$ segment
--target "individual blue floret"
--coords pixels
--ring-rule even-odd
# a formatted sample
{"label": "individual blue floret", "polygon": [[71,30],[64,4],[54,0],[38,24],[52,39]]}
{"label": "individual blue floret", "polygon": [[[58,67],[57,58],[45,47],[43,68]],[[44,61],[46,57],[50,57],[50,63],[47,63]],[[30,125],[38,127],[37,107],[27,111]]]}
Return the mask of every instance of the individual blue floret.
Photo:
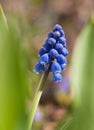
{"label": "individual blue floret", "polygon": [[59,54],[58,53],[56,49],[51,49],[49,53],[50,58],[54,59],[58,57]]}
{"label": "individual blue floret", "polygon": [[69,54],[67,49],[64,47],[62,51],[62,53],[65,57],[66,56]]}
{"label": "individual blue floret", "polygon": [[57,61],[60,65],[64,64],[68,63],[67,62],[66,58],[62,55],[61,54],[57,57]]}
{"label": "individual blue floret", "polygon": [[65,37],[65,34],[63,30],[60,30],[60,32],[61,36]]}
{"label": "individual blue floret", "polygon": [[61,67],[61,68],[63,72],[66,68],[66,64],[62,64]]}
{"label": "individual blue floret", "polygon": [[53,47],[56,43],[56,40],[53,38],[49,38],[48,40],[48,44],[52,45]]}
{"label": "individual blue floret", "polygon": [[34,70],[37,74],[42,73],[44,70],[45,72],[45,66],[40,63],[39,63],[35,65]]}
{"label": "individual blue floret", "polygon": [[52,48],[53,46],[52,45],[48,43],[48,39],[47,39],[44,44],[43,46],[46,50],[48,53]]}
{"label": "individual blue floret", "polygon": [[45,48],[43,47],[38,51],[38,55],[41,56],[47,52]]}
{"label": "individual blue floret", "polygon": [[62,75],[59,73],[53,73],[53,80],[54,82],[58,82],[62,81]]}
{"label": "individual blue floret", "polygon": [[53,32],[49,32],[48,34],[48,38],[54,37],[54,33]]}
{"label": "individual blue floret", "polygon": [[64,48],[62,44],[58,43],[55,45],[55,47],[59,54],[61,54],[63,49]]}
{"label": "individual blue floret", "polygon": [[58,24],[56,24],[53,29],[53,31],[58,31],[62,29],[62,27]]}
{"label": "individual blue floret", "polygon": [[54,33],[54,37],[57,41],[61,35],[60,31],[55,31]]}
{"label": "individual blue floret", "polygon": [[63,46],[66,47],[66,41],[65,37],[60,37],[59,39],[59,43],[62,43]]}
{"label": "individual blue floret", "polygon": [[48,54],[48,53],[44,54],[43,54],[38,61],[38,63],[40,63],[44,65],[48,64],[50,60]]}
{"label": "individual blue floret", "polygon": [[61,72],[61,67],[58,62],[54,61],[51,66],[50,72],[54,72],[53,73],[57,72]]}

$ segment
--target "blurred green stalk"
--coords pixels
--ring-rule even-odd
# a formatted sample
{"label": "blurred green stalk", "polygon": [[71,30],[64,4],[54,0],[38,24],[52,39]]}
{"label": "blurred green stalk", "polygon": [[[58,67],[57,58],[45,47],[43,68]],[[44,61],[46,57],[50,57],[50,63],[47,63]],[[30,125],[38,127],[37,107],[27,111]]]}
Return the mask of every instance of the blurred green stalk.
{"label": "blurred green stalk", "polygon": [[85,26],[77,40],[77,41],[74,53],[72,58],[71,75],[71,80],[72,90],[74,94],[74,113],[73,111],[72,119],[70,123],[64,130],[94,130],[94,19],[92,18],[91,18],[86,26]]}
{"label": "blurred green stalk", "polygon": [[31,110],[29,116],[29,129],[28,130],[30,130],[31,127],[32,129],[32,125],[34,118],[38,105],[40,99],[43,91],[43,89],[45,86],[46,81],[48,76],[50,67],[49,67],[47,71],[45,71],[42,75],[39,83],[37,87],[36,93],[35,94],[34,99],[32,103]]}
{"label": "blurred green stalk", "polygon": [[27,121],[26,108],[27,90],[27,82],[28,82],[26,74],[27,71],[25,67],[21,44],[21,39],[18,34],[20,33],[16,30],[17,28],[11,21],[11,24],[7,25],[6,19],[3,12],[1,6],[0,8],[0,130],[27,130]]}

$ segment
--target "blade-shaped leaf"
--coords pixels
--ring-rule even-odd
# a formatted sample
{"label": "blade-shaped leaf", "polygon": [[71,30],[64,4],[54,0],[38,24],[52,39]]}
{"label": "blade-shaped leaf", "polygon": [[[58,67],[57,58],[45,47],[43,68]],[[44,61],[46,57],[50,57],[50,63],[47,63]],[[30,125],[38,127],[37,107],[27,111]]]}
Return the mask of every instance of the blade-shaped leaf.
{"label": "blade-shaped leaf", "polygon": [[72,84],[75,97],[74,100],[75,100],[74,104],[76,107],[75,111],[73,115],[73,119],[70,124],[65,130],[94,130],[94,21],[92,20],[91,19],[85,28],[84,28],[79,37],[77,41],[77,42],[73,57],[71,71],[72,71],[71,76],[71,84]]}
{"label": "blade-shaped leaf", "polygon": [[7,28],[4,15],[2,10],[0,7],[0,130],[26,130],[26,92],[27,84],[26,69],[24,64],[24,60],[23,56],[21,52],[21,45],[20,43],[21,41],[18,35],[18,32],[13,28],[15,27],[9,27],[9,29]]}

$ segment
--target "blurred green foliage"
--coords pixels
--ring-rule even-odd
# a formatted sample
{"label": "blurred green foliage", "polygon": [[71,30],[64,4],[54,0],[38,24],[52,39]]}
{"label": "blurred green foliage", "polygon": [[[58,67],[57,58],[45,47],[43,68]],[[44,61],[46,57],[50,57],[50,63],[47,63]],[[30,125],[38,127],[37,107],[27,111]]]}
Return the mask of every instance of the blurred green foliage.
{"label": "blurred green foliage", "polygon": [[21,47],[21,39],[18,34],[19,34],[19,31],[18,33],[15,25],[15,28],[12,24],[8,28],[5,17],[1,8],[0,9],[0,130],[27,130],[27,125],[26,118],[27,120],[26,113],[26,109],[27,91],[28,83],[27,76],[27,72],[26,67],[24,63],[25,59],[24,60],[23,53]]}
{"label": "blurred green foliage", "polygon": [[[40,12],[39,16],[32,18],[34,17],[29,18],[29,23],[26,17],[22,20],[22,22],[20,17],[18,23],[22,29],[21,32],[23,36],[19,36],[19,32],[17,29],[17,25],[15,24],[8,27],[7,24],[6,19],[3,13],[1,7],[0,9],[0,130],[27,130],[27,105],[26,103],[28,95],[28,87],[29,89],[29,95],[32,100],[35,90],[35,88],[38,82],[39,78],[39,76],[34,73],[33,70],[33,66],[36,61],[37,57],[37,50],[40,46],[41,41],[39,37],[41,31],[43,36],[42,37],[42,41],[44,36],[45,32],[43,27],[46,27],[46,31],[51,27],[51,23],[53,24],[55,21],[55,17],[53,20],[50,16],[48,19],[48,14],[52,16],[52,14],[48,12],[43,11],[43,17],[41,17]],[[94,98],[93,94],[94,90],[94,20],[90,20],[89,22],[83,30],[80,35],[77,41],[76,47],[72,59],[72,64],[71,71],[72,69],[71,78],[72,91],[74,94],[74,98],[73,96],[74,101],[73,105],[74,107],[72,115],[63,117],[63,119],[56,128],[56,129],[61,130],[93,130],[94,128],[93,121],[94,123],[94,104],[93,102]],[[42,0],[34,0],[31,2],[35,5],[39,5],[44,1]],[[28,44],[30,45],[26,45],[23,49],[21,44],[22,42]],[[27,70],[28,71],[30,75],[29,74],[30,83],[28,80],[27,74]],[[63,14],[62,16],[61,14],[59,18],[63,18]],[[61,24],[61,20],[62,19],[58,20]],[[43,24],[43,21],[46,21],[45,24]],[[57,15],[57,19],[59,17],[59,15]],[[30,39],[32,39],[32,44],[30,40]],[[49,21],[47,25],[47,20]],[[72,34],[73,32],[73,27],[72,29]],[[36,42],[39,41],[39,43]],[[38,47],[35,46],[38,45]],[[35,12],[34,15],[35,17]],[[50,21],[52,20],[53,22]]]}
{"label": "blurred green foliage", "polygon": [[31,45],[31,49],[28,45],[26,45],[28,41],[27,40],[24,32],[23,34],[21,30],[19,30],[19,24],[15,18],[13,20],[12,18],[7,22],[6,17],[5,17],[1,7],[0,8],[0,129],[3,130],[28,130],[28,125],[27,127],[28,121],[28,117],[29,109],[27,104],[29,97],[32,103],[33,99],[33,98],[38,79],[39,79],[39,76],[34,73],[33,70],[33,66],[36,61],[37,57],[37,54],[33,47]]}
{"label": "blurred green foliage", "polygon": [[59,129],[64,130],[93,130],[94,128],[94,19],[91,19],[82,31],[79,37],[78,38],[75,49],[72,59],[71,74],[71,79],[72,91],[74,94],[74,99],[73,97],[74,102],[73,103],[74,109],[72,115],[68,118],[66,120],[65,127],[60,124],[60,125]]}

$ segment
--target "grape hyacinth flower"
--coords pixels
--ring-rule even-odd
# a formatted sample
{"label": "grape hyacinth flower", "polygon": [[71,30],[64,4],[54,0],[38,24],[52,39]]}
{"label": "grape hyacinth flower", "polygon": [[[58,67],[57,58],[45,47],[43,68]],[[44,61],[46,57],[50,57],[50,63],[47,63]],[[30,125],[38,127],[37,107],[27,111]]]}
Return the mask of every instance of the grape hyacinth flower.
{"label": "grape hyacinth flower", "polygon": [[34,67],[34,71],[38,74],[43,73],[41,77],[37,87],[36,90],[33,101],[32,106],[32,108],[30,112],[29,123],[29,128],[33,127],[32,126],[33,120],[34,120],[34,116],[36,112],[39,101],[42,94],[43,90],[44,87],[49,73],[53,74],[52,75],[52,78],[54,82],[58,82],[62,81],[62,74],[61,74],[66,68],[67,61],[66,58],[67,54],[68,56],[68,51],[66,47],[66,41],[65,34],[61,26],[57,24],[56,24],[51,32],[48,33],[48,36],[44,43],[42,47],[38,52],[39,58],[36,65]]}
{"label": "grape hyacinth flower", "polygon": [[44,72],[45,71],[50,71],[48,72],[52,73],[52,77],[54,82],[58,82],[62,80],[62,77],[61,72],[66,69],[67,60],[66,59],[67,54],[68,56],[68,51],[66,47],[66,41],[65,34],[62,28],[59,24],[56,24],[53,29],[52,32],[48,33],[48,36],[45,42],[42,47],[39,51],[38,53],[39,57],[38,61],[34,68],[34,71],[39,74],[40,73]]}

